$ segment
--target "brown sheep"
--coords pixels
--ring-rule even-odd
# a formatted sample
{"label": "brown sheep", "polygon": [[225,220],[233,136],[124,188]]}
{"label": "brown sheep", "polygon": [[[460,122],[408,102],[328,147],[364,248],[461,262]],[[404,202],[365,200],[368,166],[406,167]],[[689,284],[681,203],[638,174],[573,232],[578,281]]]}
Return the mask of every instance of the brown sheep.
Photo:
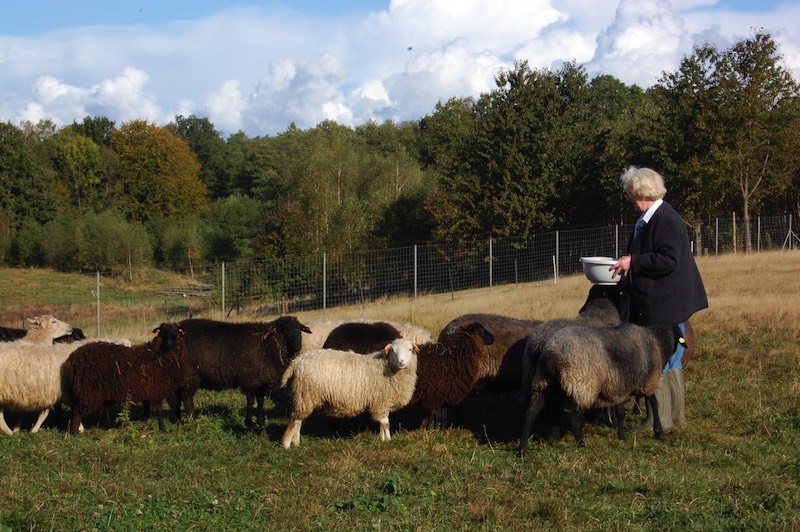
{"label": "brown sheep", "polygon": [[179,390],[186,377],[189,361],[183,331],[176,323],[163,323],[153,330],[154,338],[146,344],[131,347],[105,342],[94,342],[81,346],[70,355],[65,364],[65,372],[72,394],[72,415],[70,423],[70,433],[77,434],[80,430],[83,417],[97,412],[105,405],[123,404],[127,402],[141,402],[156,410],[160,432],[166,431],[162,416],[162,402],[172,395],[180,397]]}
{"label": "brown sheep", "polygon": [[420,409],[433,418],[437,426],[442,428],[447,425],[446,408],[460,403],[473,389],[478,381],[486,372],[487,363],[484,345],[491,345],[494,341],[493,335],[478,322],[468,322],[440,334],[439,341],[426,343],[419,345],[417,376],[417,384],[413,395],[405,410],[412,409]]}

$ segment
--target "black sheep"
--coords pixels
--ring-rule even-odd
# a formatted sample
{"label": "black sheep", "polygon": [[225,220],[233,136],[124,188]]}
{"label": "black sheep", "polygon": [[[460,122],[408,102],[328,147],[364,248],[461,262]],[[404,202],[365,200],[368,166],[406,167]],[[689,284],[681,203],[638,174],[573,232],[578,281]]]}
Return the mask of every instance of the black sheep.
{"label": "black sheep", "polygon": [[384,322],[347,322],[338,326],[331,331],[323,345],[325,349],[350,350],[362,354],[373,353],[382,349],[390,342],[403,336],[399,330],[391,324]]}
{"label": "black sheep", "polygon": [[[268,388],[278,388],[281,377],[294,356],[300,352],[302,345],[302,332],[311,333],[310,329],[291,316],[284,316],[269,322],[232,323],[205,319],[186,319],[179,324],[186,332],[186,342],[190,359],[188,377],[181,391],[186,412],[190,417],[194,415],[193,396],[199,388],[216,390],[241,388],[246,396],[245,424],[249,427],[253,427],[252,418],[255,404],[258,425],[263,425],[265,417],[263,403]],[[180,418],[180,404],[173,405]]]}

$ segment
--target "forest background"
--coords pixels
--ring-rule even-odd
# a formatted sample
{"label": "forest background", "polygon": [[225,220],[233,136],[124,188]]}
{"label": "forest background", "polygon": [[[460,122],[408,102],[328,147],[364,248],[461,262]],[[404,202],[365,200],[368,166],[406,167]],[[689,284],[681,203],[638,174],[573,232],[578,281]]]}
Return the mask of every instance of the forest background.
{"label": "forest background", "polygon": [[567,62],[556,71],[531,69],[525,61],[497,74],[495,88],[476,99],[453,97],[416,122],[369,123],[351,129],[328,120],[304,131],[291,124],[279,136],[250,138],[241,131],[224,139],[207,118],[179,116],[163,127],[138,119],[118,125],[101,115],[58,128],[51,121],[0,126],[0,266],[49,267],[65,271],[106,271],[137,266],[182,267],[205,262],[271,260],[323,251],[336,253],[445,242],[468,242],[488,237],[527,236],[546,230],[632,222],[636,215],[619,187],[619,174],[631,164],[656,168],[667,178],[668,198],[697,234],[711,217],[738,212],[745,224],[746,249],[751,249],[750,217],[800,213],[800,109],[798,85],[784,66],[779,48],[769,33],[757,31],[724,51],[709,45],[696,47],[675,72],[664,72],[658,83],[646,90],[605,75],[589,80],[582,65]]}

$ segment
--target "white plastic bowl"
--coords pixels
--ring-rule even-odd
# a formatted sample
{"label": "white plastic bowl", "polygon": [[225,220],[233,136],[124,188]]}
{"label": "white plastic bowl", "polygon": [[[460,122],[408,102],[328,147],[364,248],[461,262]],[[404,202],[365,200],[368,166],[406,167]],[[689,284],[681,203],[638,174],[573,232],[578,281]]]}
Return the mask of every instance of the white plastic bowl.
{"label": "white plastic bowl", "polygon": [[618,260],[610,257],[583,257],[578,260],[582,263],[584,274],[588,280],[594,284],[605,285],[616,285],[619,281],[621,276],[612,277],[613,272],[608,269]]}

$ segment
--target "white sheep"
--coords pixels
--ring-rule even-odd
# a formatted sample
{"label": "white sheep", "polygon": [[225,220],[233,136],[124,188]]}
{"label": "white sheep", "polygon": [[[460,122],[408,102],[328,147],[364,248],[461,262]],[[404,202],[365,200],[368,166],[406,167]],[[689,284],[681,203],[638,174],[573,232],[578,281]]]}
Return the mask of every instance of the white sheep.
{"label": "white sheep", "polygon": [[317,409],[331,417],[352,417],[368,411],[373,419],[380,424],[380,436],[383,441],[390,441],[389,413],[398,410],[409,402],[414,391],[417,375],[417,346],[409,340],[402,338],[393,341],[382,350],[367,356],[352,352],[329,349],[317,349],[300,354],[291,363],[283,376],[281,386],[286,386],[290,379],[293,404],[291,415],[282,439],[282,446],[299,445],[301,422]]}
{"label": "white sheep", "polygon": [[676,325],[660,324],[647,327],[626,323],[615,326],[572,325],[558,330],[544,344],[530,388],[531,392],[529,406],[525,414],[519,448],[519,456],[524,457],[533,425],[536,419],[545,408],[558,412],[567,407],[573,408],[572,431],[578,446],[584,445],[582,428],[583,412],[589,409],[612,407],[619,438],[624,440],[624,401],[632,394],[646,397],[654,413],[654,430],[656,438],[664,439],[662,427],[657,415],[657,405],[654,393],[664,366],[673,354],[677,345],[684,342],[681,329]]}
{"label": "white sheep", "polygon": [[28,318],[29,326],[26,335],[15,341],[5,343],[11,345],[24,345],[28,344],[49,345],[53,344],[55,338],[71,334],[73,329],[71,325],[58,319],[51,315],[43,315],[32,318]]}
{"label": "white sheep", "polygon": [[[79,347],[100,340],[96,339],[88,339],[75,342],[51,345],[19,344],[12,342],[0,344],[0,430],[8,436],[19,431],[21,418],[12,430],[8,425],[4,416],[4,410],[23,412],[39,411],[39,416],[29,432],[36,433],[45,420],[51,408],[63,401],[69,403],[71,400],[69,388],[62,380],[62,370],[64,363],[73,351]],[[106,340],[128,346],[131,343],[129,339]]]}

